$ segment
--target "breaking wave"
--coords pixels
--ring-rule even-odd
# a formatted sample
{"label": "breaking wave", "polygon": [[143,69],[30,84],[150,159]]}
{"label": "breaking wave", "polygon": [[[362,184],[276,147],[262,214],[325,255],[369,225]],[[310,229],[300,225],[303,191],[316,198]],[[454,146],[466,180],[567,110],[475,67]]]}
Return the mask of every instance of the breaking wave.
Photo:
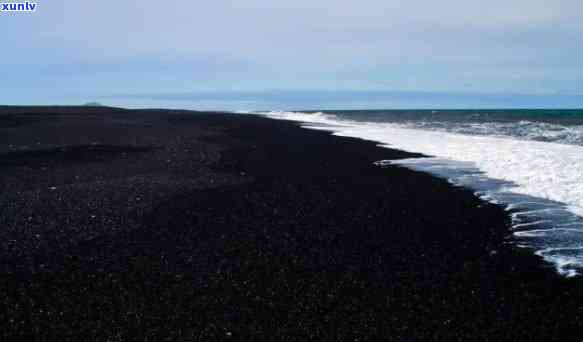
{"label": "breaking wave", "polygon": [[374,116],[325,113],[279,112],[261,113],[269,118],[299,121],[307,128],[330,131],[339,136],[353,137],[377,142],[383,146],[426,155],[431,157],[389,161],[378,161],[378,166],[398,165],[433,174],[448,179],[451,183],[473,189],[477,195],[486,200],[503,205],[510,214],[513,222],[513,242],[518,246],[531,249],[545,260],[553,264],[560,274],[570,277],[583,273],[583,171],[583,125],[567,125],[549,122],[524,120],[507,120],[476,122],[457,120],[391,120],[391,115],[386,115],[384,122],[377,112]]}

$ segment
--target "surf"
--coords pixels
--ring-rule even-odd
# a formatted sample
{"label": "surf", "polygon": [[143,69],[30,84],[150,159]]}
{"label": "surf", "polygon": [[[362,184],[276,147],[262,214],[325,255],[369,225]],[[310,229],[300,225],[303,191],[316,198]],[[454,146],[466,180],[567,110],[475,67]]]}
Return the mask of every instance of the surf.
{"label": "surf", "polygon": [[[374,141],[384,147],[423,154],[429,157],[394,161],[377,161],[378,166],[397,165],[447,178],[452,184],[473,189],[482,199],[505,206],[512,215],[512,242],[517,246],[530,249],[554,266],[559,273],[570,278],[583,273],[583,171],[583,146],[575,144],[543,141],[500,134],[464,134],[446,129],[425,129],[407,122],[400,123],[351,119],[349,115],[337,116],[332,113],[264,112],[265,116],[272,118],[299,121],[305,128],[330,131],[335,135]],[[580,127],[572,127],[572,131],[579,133]],[[518,120],[514,125],[526,125]],[[538,124],[532,125],[537,128],[544,127]],[[545,133],[540,131],[537,136]]]}

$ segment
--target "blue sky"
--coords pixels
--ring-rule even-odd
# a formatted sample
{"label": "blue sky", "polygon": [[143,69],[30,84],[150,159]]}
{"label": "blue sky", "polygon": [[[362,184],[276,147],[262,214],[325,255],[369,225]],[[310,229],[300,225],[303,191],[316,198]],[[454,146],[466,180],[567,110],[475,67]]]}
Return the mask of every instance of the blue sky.
{"label": "blue sky", "polygon": [[293,0],[201,1],[103,0],[99,1],[47,0],[39,2],[37,12],[30,14],[0,14],[0,27],[2,34],[2,61],[0,71],[0,103],[41,103],[124,94],[163,94],[208,91],[306,90],[380,90],[489,93],[550,94],[583,94],[583,1],[577,0],[444,0],[440,1],[418,0]]}

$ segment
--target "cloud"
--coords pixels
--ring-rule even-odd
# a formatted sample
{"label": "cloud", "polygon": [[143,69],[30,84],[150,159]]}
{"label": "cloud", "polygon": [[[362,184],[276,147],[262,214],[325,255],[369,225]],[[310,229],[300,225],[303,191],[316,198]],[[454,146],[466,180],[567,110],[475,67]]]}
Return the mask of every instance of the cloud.
{"label": "cloud", "polygon": [[[77,86],[88,91],[123,88],[129,91],[149,87],[153,89],[174,83],[184,87],[211,88],[373,88],[457,90],[470,83],[478,90],[515,89],[520,92],[539,91],[548,83],[548,92],[562,85],[571,87],[583,78],[580,61],[583,57],[583,25],[577,15],[583,12],[583,3],[579,0],[489,0],[445,0],[439,1],[417,0],[316,0],[272,1],[262,0],[170,1],[138,0],[67,1],[42,1],[34,15],[0,17],[0,30],[11,33],[3,41],[4,78],[17,80],[24,87],[40,87],[40,80],[75,80]],[[138,75],[141,81],[139,85],[132,82]]]}

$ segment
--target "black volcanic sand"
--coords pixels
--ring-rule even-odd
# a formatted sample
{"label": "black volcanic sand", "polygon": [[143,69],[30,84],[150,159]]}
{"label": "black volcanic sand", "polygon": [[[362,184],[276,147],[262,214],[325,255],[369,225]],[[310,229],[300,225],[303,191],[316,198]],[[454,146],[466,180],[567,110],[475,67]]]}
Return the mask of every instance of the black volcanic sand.
{"label": "black volcanic sand", "polygon": [[161,110],[134,111],[106,108],[27,108],[1,107],[0,114],[0,341],[213,341],[217,340],[446,341],[580,341],[583,337],[583,282],[579,279],[563,279],[537,257],[508,244],[508,217],[502,208],[480,201],[468,190],[452,187],[446,181],[398,167],[377,168],[374,161],[408,157],[412,154],[377,147],[374,143],[332,136],[327,133],[302,129],[293,123],[250,116]]}

